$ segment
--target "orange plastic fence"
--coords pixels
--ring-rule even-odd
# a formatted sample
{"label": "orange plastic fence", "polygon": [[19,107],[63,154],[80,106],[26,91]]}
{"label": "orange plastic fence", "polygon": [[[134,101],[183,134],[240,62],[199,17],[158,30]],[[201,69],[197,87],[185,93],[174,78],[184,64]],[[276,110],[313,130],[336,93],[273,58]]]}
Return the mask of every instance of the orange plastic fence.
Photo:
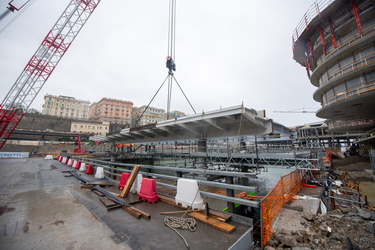
{"label": "orange plastic fence", "polygon": [[294,195],[298,194],[303,186],[304,174],[301,170],[296,170],[282,177],[272,190],[265,197],[262,201],[262,217],[261,238],[262,247],[266,246],[268,242],[271,238],[273,234],[273,230],[272,226],[275,219],[285,203],[291,201]]}

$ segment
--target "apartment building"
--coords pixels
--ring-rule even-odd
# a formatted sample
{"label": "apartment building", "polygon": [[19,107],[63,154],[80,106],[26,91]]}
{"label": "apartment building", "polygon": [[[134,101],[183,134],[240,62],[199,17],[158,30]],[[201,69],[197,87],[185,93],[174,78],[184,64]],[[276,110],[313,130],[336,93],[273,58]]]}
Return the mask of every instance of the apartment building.
{"label": "apartment building", "polygon": [[155,123],[166,120],[165,110],[153,107],[148,107],[144,105],[140,107],[134,107],[133,112],[133,121],[132,126],[139,126],[148,124],[153,123]]}
{"label": "apartment building", "polygon": [[108,122],[99,122],[79,121],[72,121],[71,124],[71,132],[76,133],[83,133],[100,135],[104,135],[109,132],[110,123]]}
{"label": "apartment building", "polygon": [[60,95],[58,96],[47,94],[44,97],[44,102],[42,110],[42,114],[60,117],[69,118],[75,119],[88,120],[89,116],[89,107],[90,103],[89,101],[77,99],[73,97]]}
{"label": "apartment building", "polygon": [[132,120],[132,114],[133,102],[116,99],[108,98],[104,97],[99,101],[91,104],[89,113],[90,115],[90,120],[100,122],[106,122],[122,124],[131,124]]}
{"label": "apartment building", "polygon": [[369,131],[375,128],[375,47],[374,39],[375,35],[375,2],[371,0],[358,0],[356,1],[317,1],[313,4],[302,18],[293,34],[293,58],[302,66],[306,68],[311,84],[317,88],[313,94],[314,100],[320,103],[321,107],[316,114],[319,118],[325,118],[330,131],[335,132],[362,131]]}

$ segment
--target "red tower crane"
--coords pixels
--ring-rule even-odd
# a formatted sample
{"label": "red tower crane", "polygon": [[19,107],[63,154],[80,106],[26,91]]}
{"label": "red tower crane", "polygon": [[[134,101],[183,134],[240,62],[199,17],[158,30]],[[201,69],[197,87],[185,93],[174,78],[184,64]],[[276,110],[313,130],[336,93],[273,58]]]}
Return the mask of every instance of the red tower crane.
{"label": "red tower crane", "polygon": [[76,37],[83,26],[96,8],[101,0],[72,0],[44,39],[35,53],[31,58],[22,72],[4,99],[0,106],[0,149],[3,146],[18,124],[24,115],[23,110],[28,109],[39,92],[53,71]]}

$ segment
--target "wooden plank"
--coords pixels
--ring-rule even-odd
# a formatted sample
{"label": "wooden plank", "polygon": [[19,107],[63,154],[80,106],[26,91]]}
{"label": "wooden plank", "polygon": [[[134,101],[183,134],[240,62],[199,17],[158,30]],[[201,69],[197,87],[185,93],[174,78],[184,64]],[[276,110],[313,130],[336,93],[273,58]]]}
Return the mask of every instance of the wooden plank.
{"label": "wooden plank", "polygon": [[[214,219],[216,219],[223,222],[225,222],[227,221],[223,218],[216,216],[212,214],[211,215],[211,211],[210,209],[209,216],[210,217]],[[206,216],[206,212],[205,211],[201,212],[203,211],[197,211],[200,213],[205,216]]]}
{"label": "wooden plank", "polygon": [[86,185],[92,185],[107,186],[112,186],[115,184],[108,182],[87,182]]}
{"label": "wooden plank", "polygon": [[218,220],[211,217],[206,217],[206,215],[199,212],[188,213],[189,216],[202,222],[206,224],[224,232],[229,233],[233,232],[235,230],[235,226],[229,224]]}
{"label": "wooden plank", "polygon": [[104,196],[105,197],[100,197],[99,200],[107,207],[108,207],[116,205],[116,203],[115,203],[106,197]]}
{"label": "wooden plank", "polygon": [[105,196],[105,195],[98,191],[97,190],[93,190],[94,193],[101,197]]}
{"label": "wooden plank", "polygon": [[64,177],[72,177],[74,175],[70,174],[66,174],[68,175],[64,175]]}
{"label": "wooden plank", "polygon": [[89,186],[82,185],[81,188],[89,189],[93,189],[91,188],[93,187]]}
{"label": "wooden plank", "polygon": [[131,187],[135,180],[141,168],[141,166],[139,165],[135,166],[134,166],[133,170],[124,188],[120,194],[120,197],[123,198],[127,197],[128,193],[129,194]]}

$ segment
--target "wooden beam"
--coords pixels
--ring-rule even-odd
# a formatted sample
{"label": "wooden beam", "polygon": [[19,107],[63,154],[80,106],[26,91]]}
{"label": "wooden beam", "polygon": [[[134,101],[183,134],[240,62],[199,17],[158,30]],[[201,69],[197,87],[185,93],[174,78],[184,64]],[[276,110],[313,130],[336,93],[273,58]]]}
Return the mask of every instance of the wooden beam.
{"label": "wooden beam", "polygon": [[130,206],[131,209],[135,211],[140,213],[142,217],[146,219],[150,219],[151,217],[151,215],[137,208],[132,206],[131,208]]}
{"label": "wooden beam", "polygon": [[105,196],[105,195],[98,191],[97,190],[93,190],[94,193],[101,197]]}
{"label": "wooden beam", "polygon": [[141,213],[133,209],[132,207],[122,206],[123,210],[124,210],[128,212],[137,218],[140,218],[141,217]]}
{"label": "wooden beam", "polygon": [[224,232],[229,233],[233,232],[235,230],[235,226],[229,224],[218,220],[211,217],[206,217],[205,213],[195,212],[187,214],[189,215],[189,216],[202,222],[206,224]]}
{"label": "wooden beam", "polygon": [[108,207],[116,205],[116,203],[115,203],[106,197],[104,196],[105,197],[100,197],[99,200],[107,207]]}
{"label": "wooden beam", "polygon": [[134,182],[141,168],[141,166],[139,165],[135,166],[134,166],[133,170],[124,188],[120,194],[120,197],[123,198],[127,197]]}

